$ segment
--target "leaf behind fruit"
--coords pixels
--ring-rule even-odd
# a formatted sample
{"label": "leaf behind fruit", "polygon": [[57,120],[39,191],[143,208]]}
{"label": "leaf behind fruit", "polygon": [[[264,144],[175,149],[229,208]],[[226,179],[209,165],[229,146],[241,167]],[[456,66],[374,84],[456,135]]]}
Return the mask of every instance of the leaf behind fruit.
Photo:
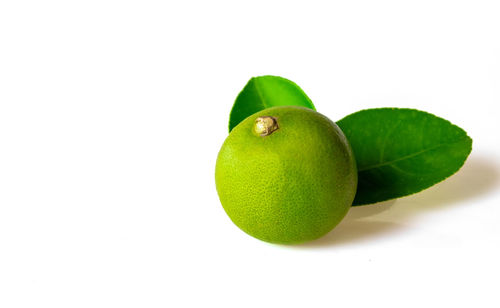
{"label": "leaf behind fruit", "polygon": [[385,108],[363,110],[352,114],[337,122],[351,144],[356,160],[358,168],[358,189],[353,205],[363,205],[392,199],[412,194],[427,188],[449,177],[461,168],[472,149],[472,140],[464,130],[446,120],[425,112],[412,109]]}
{"label": "leaf behind fruit", "polygon": [[229,127],[229,131],[250,115],[267,108],[278,106],[300,106],[309,108],[315,110],[313,103],[299,86],[290,80],[276,76],[261,76],[251,78],[237,97],[230,114]]}

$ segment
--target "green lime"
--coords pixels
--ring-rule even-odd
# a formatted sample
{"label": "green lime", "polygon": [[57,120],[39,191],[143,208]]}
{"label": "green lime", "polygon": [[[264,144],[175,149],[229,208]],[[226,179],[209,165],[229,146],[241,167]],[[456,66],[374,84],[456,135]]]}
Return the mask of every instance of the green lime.
{"label": "green lime", "polygon": [[357,173],[355,161],[349,144],[339,127],[326,117],[310,109],[290,106],[280,106],[263,110],[247,118],[234,128],[225,141],[218,155],[215,175],[216,185],[220,200],[227,214],[236,225],[250,235],[267,242],[287,244],[299,243],[319,238],[334,228],[346,214],[350,207],[355,195],[357,183]]}

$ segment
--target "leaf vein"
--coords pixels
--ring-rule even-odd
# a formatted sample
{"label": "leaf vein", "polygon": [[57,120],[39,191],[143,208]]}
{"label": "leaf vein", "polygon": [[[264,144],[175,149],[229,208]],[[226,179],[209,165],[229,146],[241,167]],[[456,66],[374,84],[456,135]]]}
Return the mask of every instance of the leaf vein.
{"label": "leaf vein", "polygon": [[466,137],[461,138],[455,142],[449,143],[444,143],[425,149],[405,156],[389,161],[383,162],[370,166],[358,169],[358,172],[362,172],[392,164],[400,161],[414,157],[432,150],[434,150],[440,147],[454,144],[459,143],[468,139],[467,135]]}
{"label": "leaf vein", "polygon": [[256,80],[254,78],[254,80],[253,84],[261,103],[265,110],[266,107],[267,108],[265,99],[260,90]]}

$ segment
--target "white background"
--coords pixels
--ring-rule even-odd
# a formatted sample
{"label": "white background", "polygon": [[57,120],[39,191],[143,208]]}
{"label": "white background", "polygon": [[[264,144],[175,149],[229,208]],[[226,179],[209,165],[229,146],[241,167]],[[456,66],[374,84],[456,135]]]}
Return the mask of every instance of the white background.
{"label": "white background", "polygon": [[[500,3],[496,1],[251,1],[99,1],[0,1],[0,307],[441,307],[499,307],[500,261],[499,127],[500,79]],[[343,222],[327,236],[310,244],[298,246],[274,246],[249,237],[232,224],[219,203],[214,182],[215,157],[227,134],[228,113],[236,96],[250,77],[265,74],[281,75],[298,83],[310,97],[319,111],[334,120],[361,109],[386,106],[418,108],[441,116],[464,128],[474,140],[473,151],[465,166],[455,176],[417,195],[382,204],[353,208]]]}

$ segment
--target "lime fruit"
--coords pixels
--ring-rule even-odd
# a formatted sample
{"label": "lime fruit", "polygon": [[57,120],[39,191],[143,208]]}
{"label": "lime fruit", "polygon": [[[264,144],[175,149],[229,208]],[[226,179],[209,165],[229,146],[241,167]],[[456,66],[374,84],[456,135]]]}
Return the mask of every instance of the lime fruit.
{"label": "lime fruit", "polygon": [[273,243],[290,244],[305,242],[319,238],[334,228],[346,214],[350,207],[355,195],[357,183],[357,173],[355,161],[350,145],[339,127],[326,117],[317,112],[307,108],[292,106],[280,106],[263,110],[248,117],[233,129],[222,146],[217,158],[215,175],[217,192],[223,207],[233,222],[246,233],[261,240]]}

